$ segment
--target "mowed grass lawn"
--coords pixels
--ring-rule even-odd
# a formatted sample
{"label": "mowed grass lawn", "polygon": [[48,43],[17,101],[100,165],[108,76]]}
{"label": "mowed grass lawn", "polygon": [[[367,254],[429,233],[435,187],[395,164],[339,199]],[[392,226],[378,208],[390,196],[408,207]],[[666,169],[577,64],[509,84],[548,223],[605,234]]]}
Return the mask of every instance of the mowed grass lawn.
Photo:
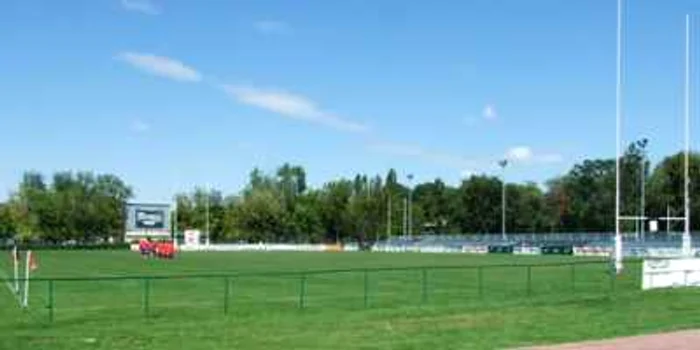
{"label": "mowed grass lawn", "polygon": [[[640,262],[629,263],[626,275],[611,280],[606,263],[560,256],[526,256],[442,254],[323,253],[184,253],[172,261],[143,260],[134,253],[122,251],[43,251],[38,253],[39,266],[30,285],[30,309],[22,311],[5,283],[0,287],[0,349],[428,349],[493,349],[688,328],[700,326],[700,292],[694,289],[640,292]],[[0,259],[2,275],[11,272],[7,259]],[[48,306],[53,298],[53,322],[49,322]],[[100,277],[98,281],[68,280],[83,277]],[[52,299],[48,279],[54,279]],[[131,279],[103,279],[127,276]]]}

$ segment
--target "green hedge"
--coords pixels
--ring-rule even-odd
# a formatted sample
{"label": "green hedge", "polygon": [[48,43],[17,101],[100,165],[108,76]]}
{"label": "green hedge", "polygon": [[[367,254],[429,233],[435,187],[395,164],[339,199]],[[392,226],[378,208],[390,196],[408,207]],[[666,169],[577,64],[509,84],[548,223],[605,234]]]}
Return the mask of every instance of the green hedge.
{"label": "green hedge", "polygon": [[489,246],[488,247],[488,252],[491,254],[513,254],[514,247],[510,245],[491,245]]}
{"label": "green hedge", "polygon": [[541,247],[541,254],[546,255],[573,255],[573,245],[546,245]]}

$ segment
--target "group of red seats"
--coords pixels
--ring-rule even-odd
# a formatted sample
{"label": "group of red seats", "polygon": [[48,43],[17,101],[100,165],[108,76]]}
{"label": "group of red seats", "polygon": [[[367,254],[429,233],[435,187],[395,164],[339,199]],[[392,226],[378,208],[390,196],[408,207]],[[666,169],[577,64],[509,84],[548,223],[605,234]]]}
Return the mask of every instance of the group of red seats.
{"label": "group of red seats", "polygon": [[153,242],[149,239],[142,239],[139,243],[139,249],[143,257],[146,258],[152,256],[159,258],[172,259],[175,255],[175,247],[173,242],[169,241]]}

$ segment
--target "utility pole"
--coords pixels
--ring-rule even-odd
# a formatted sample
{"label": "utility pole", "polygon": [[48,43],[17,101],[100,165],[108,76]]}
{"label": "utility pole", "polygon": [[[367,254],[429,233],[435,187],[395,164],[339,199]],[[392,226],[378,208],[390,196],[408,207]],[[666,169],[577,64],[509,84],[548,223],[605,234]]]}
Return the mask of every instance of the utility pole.
{"label": "utility pole", "polygon": [[407,221],[408,217],[407,212],[407,199],[405,196],[403,199],[403,219],[402,226],[403,224],[402,232],[404,237],[408,236],[407,235]]}
{"label": "utility pole", "polygon": [[501,223],[502,241],[506,241],[507,238],[506,233],[506,192],[505,173],[505,169],[508,163],[508,162],[505,158],[498,163],[502,169],[501,204]]}
{"label": "utility pole", "polygon": [[210,244],[210,187],[208,184],[207,187],[205,202],[205,218],[206,240],[206,245],[209,246]]}
{"label": "utility pole", "polygon": [[412,186],[413,174],[409,174],[407,177],[409,182],[408,204],[407,210],[408,216],[408,233],[409,237],[412,237],[413,232],[412,231],[413,226],[412,207]]}
{"label": "utility pole", "polygon": [[645,162],[647,162],[643,156],[641,166],[641,185],[640,183],[641,191],[641,196],[640,211],[641,223],[640,228],[641,240],[644,241],[645,239],[645,227],[646,223],[645,212],[645,194],[646,172],[646,166]]}

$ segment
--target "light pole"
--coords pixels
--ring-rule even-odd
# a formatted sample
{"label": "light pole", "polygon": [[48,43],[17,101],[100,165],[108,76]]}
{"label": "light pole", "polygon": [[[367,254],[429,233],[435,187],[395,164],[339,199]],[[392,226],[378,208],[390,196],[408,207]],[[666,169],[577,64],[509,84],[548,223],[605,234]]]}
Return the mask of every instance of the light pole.
{"label": "light pole", "polygon": [[640,232],[642,242],[645,238],[645,226],[646,222],[645,213],[645,190],[646,174],[646,170],[645,157],[642,157],[641,162],[640,190],[641,194],[640,202],[640,228],[639,232]]}
{"label": "light pole", "polygon": [[505,169],[508,163],[507,159],[504,159],[498,162],[499,165],[502,169],[502,184],[501,202],[502,206],[501,211],[501,222],[502,240],[504,241],[507,239],[506,234],[506,192],[505,173]]}
{"label": "light pole", "polygon": [[210,208],[210,188],[208,184],[207,187],[205,202],[205,218],[206,240],[206,245],[209,246],[210,244],[210,212],[209,214]]}
{"label": "light pole", "polygon": [[408,229],[408,233],[409,237],[412,237],[412,227],[413,223],[412,216],[412,181],[414,177],[413,174],[408,174],[407,178],[408,178],[409,183],[408,204],[407,210],[408,214],[408,225],[407,223]]}

